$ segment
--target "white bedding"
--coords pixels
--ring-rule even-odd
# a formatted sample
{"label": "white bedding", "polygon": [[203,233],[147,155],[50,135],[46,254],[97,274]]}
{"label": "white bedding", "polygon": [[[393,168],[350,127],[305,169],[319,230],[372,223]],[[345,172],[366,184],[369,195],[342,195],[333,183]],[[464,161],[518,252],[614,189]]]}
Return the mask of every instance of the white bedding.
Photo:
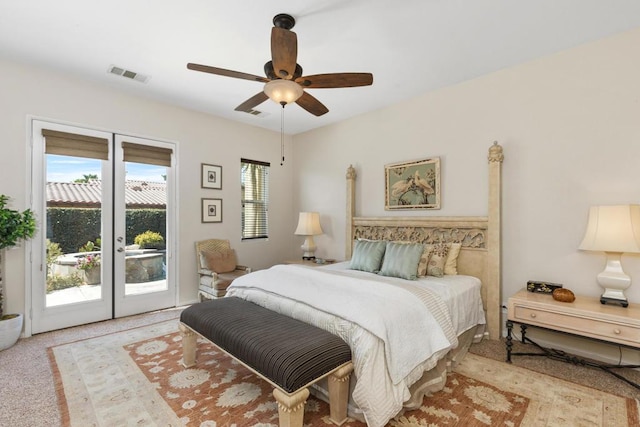
{"label": "white bedding", "polygon": [[480,280],[466,276],[446,276],[442,278],[430,277],[414,281],[391,278],[347,269],[348,262],[317,268],[310,268],[299,266],[277,266],[243,276],[235,280],[227,291],[227,296],[236,296],[327,330],[343,338],[351,348],[357,382],[352,396],[370,427],[382,427],[401,410],[403,402],[410,397],[409,387],[451,349],[457,346],[456,336],[474,326],[485,323],[480,296]]}

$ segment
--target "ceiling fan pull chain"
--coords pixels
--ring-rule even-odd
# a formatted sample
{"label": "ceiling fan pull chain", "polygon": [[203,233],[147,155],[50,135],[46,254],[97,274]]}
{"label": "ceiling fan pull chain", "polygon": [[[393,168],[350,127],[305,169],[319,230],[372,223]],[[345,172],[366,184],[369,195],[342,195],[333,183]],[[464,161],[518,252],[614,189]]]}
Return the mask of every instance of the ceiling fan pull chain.
{"label": "ceiling fan pull chain", "polygon": [[281,117],[281,166],[282,166],[285,160],[284,153],[284,109],[285,105],[284,103],[282,104]]}

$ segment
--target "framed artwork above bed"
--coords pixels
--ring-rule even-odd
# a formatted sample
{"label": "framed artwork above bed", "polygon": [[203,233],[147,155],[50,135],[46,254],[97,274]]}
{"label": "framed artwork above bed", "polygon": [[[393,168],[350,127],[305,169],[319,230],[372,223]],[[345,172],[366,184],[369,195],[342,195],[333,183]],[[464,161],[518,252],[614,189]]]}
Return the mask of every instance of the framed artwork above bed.
{"label": "framed artwork above bed", "polygon": [[385,165],[385,210],[406,209],[440,209],[440,157],[435,157],[421,160]]}

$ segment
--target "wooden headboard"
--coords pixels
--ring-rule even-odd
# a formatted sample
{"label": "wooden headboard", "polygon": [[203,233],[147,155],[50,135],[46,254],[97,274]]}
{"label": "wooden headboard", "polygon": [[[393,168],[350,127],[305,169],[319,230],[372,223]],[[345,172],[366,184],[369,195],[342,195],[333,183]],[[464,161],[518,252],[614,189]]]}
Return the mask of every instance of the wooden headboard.
{"label": "wooden headboard", "polygon": [[355,213],[355,194],[356,172],[351,165],[347,171],[347,231],[345,259],[351,259],[354,239],[362,238],[380,240],[410,241],[428,244],[442,242],[460,242],[462,246],[458,260],[458,273],[480,278],[482,282],[482,297],[487,316],[487,330],[491,339],[500,339],[501,287],[501,168],[504,157],[501,146],[495,142],[490,148],[488,157],[489,169],[489,192],[488,215],[484,217],[399,217],[395,216],[385,217],[358,217]]}

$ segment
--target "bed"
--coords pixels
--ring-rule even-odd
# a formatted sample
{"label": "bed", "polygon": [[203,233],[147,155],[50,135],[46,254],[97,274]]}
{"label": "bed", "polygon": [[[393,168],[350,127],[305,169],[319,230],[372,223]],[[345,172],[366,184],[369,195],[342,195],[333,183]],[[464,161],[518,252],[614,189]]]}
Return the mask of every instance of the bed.
{"label": "bed", "polygon": [[[489,150],[489,208],[487,217],[359,217],[355,215],[356,171],[350,166],[347,172],[347,228],[345,258],[349,261],[316,268],[297,265],[279,265],[247,275],[235,280],[228,289],[227,296],[235,296],[328,330],[344,339],[352,349],[355,378],[351,383],[349,414],[373,427],[381,427],[403,410],[419,407],[425,395],[443,389],[447,373],[465,355],[471,343],[486,337],[498,339],[500,331],[500,200],[502,148],[496,142]],[[414,280],[414,276],[406,276],[404,263],[417,257],[424,261],[423,245],[431,250],[427,258],[434,256],[437,247],[457,247],[456,274],[427,275]],[[326,400],[326,385],[318,384],[312,392]],[[383,275],[372,272],[376,262]],[[384,255],[378,260],[376,256],[382,246]],[[419,247],[422,255],[416,255]]]}

